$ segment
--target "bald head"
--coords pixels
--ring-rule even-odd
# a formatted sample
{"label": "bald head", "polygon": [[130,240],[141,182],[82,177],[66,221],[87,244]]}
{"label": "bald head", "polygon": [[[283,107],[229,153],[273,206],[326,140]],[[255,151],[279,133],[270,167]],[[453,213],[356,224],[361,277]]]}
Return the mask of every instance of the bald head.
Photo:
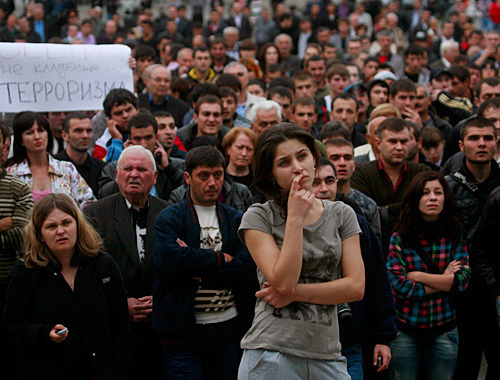
{"label": "bald head", "polygon": [[370,121],[369,125],[368,126],[368,132],[365,136],[367,140],[367,142],[371,145],[373,153],[374,153],[377,158],[378,158],[379,154],[379,150],[377,147],[375,140],[377,136],[377,130],[378,126],[384,121],[388,118],[384,116],[379,116]]}

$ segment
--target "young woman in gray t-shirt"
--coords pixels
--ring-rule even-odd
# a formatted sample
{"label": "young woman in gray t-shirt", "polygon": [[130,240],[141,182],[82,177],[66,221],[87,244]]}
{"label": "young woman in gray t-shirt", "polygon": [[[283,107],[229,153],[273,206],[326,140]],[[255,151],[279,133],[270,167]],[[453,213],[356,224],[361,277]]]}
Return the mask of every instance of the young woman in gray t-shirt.
{"label": "young woman in gray t-shirt", "polygon": [[360,230],[354,212],[343,203],[317,200],[311,190],[315,174],[315,164],[319,159],[319,153],[313,137],[301,128],[291,123],[284,123],[267,129],[258,139],[254,155],[255,186],[273,200],[252,206],[243,217],[239,232],[258,267],[258,275],[262,288],[257,294],[255,316],[252,326],[240,344],[245,351],[239,369],[239,379],[262,378],[285,379],[323,378],[349,379],[346,363],[340,352],[336,304],[360,300],[364,292],[364,268],[360,252],[359,237]]}

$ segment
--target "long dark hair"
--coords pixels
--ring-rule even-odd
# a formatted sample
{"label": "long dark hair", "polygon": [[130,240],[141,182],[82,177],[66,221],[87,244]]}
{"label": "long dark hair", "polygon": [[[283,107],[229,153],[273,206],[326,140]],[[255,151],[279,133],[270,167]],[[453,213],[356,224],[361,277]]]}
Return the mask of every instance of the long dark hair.
{"label": "long dark hair", "polygon": [[51,130],[47,119],[41,114],[29,111],[23,111],[15,115],[13,121],[13,156],[7,162],[6,166],[10,166],[21,162],[28,158],[26,149],[22,144],[22,134],[27,130],[33,127],[36,121],[40,129],[47,131],[48,136],[47,153],[52,151],[53,142]]}
{"label": "long dark hair", "polygon": [[459,240],[463,230],[457,211],[450,187],[442,174],[434,171],[425,171],[416,175],[410,184],[402,203],[402,209],[399,221],[395,228],[399,233],[402,240],[410,247],[418,247],[420,234],[419,230],[419,226],[422,222],[421,211],[420,213],[419,204],[422,197],[424,188],[427,182],[431,181],[438,180],[443,188],[445,198],[443,209],[439,217],[443,224],[443,236],[452,240]]}
{"label": "long dark hair", "polygon": [[314,137],[302,128],[292,123],[281,123],[265,130],[259,137],[256,144],[253,157],[254,179],[255,187],[261,192],[275,201],[286,214],[288,196],[288,192],[283,191],[274,178],[272,173],[276,150],[277,146],[281,143],[290,140],[298,140],[308,147],[314,158],[316,164],[319,162],[320,154],[315,142]]}

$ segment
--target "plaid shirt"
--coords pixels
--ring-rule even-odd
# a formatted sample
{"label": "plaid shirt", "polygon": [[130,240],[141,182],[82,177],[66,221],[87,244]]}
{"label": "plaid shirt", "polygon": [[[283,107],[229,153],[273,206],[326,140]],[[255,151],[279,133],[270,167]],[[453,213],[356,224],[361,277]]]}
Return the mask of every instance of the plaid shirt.
{"label": "plaid shirt", "polygon": [[[389,272],[389,277],[394,294],[398,320],[403,324],[415,328],[429,329],[438,327],[455,320],[455,311],[453,301],[453,292],[445,292],[441,291],[426,295],[424,284],[408,280],[407,273],[415,271],[430,272],[426,264],[414,250],[406,247],[402,248],[400,235],[396,232],[391,236],[389,251],[389,258],[387,264]],[[459,242],[452,242],[445,238],[432,243],[421,238],[422,251],[429,256],[439,269],[442,274],[449,263],[455,259],[461,261],[468,266],[469,262],[465,239],[463,235]],[[456,273],[452,289],[462,292],[467,288],[470,276],[470,269],[464,267]]]}

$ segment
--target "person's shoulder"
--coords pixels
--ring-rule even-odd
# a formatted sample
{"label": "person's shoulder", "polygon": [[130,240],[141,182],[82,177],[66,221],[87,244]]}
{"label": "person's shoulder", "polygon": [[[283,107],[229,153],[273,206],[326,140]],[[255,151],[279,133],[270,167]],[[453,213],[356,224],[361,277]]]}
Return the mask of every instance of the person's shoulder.
{"label": "person's shoulder", "polygon": [[183,100],[173,96],[170,96],[169,99],[175,107],[186,108],[190,109],[189,108],[189,104]]}
{"label": "person's shoulder", "polygon": [[424,171],[431,170],[430,167],[424,164],[411,162],[407,162],[408,171],[411,172],[416,173],[414,174]]}
{"label": "person's shoulder", "polygon": [[365,172],[372,171],[376,168],[378,167],[378,162],[377,160],[373,160],[373,161],[364,162],[358,165],[356,165],[356,170],[354,173],[356,173],[356,171],[361,171]]}
{"label": "person's shoulder", "polygon": [[5,174],[2,179],[3,181],[11,183],[13,185],[19,186],[22,187],[30,187],[25,183],[27,182],[22,181],[17,175],[13,174],[5,169]]}
{"label": "person's shoulder", "polygon": [[98,168],[102,169],[109,163],[107,163],[104,161],[98,159],[89,155],[91,164],[98,167]]}
{"label": "person's shoulder", "polygon": [[115,205],[119,202],[122,197],[121,193],[118,192],[107,196],[94,202],[90,202],[84,209],[85,213],[98,215],[102,214],[107,216],[112,217],[116,208]]}
{"label": "person's shoulder", "polygon": [[257,214],[262,215],[266,214],[270,215],[274,212],[279,212],[279,208],[275,203],[274,201],[268,201],[264,203],[255,203],[250,206],[245,213],[245,217],[248,217],[248,215],[253,215]]}
{"label": "person's shoulder", "polygon": [[168,202],[155,196],[153,196],[151,195],[149,199],[150,201],[150,206],[152,209],[156,209],[160,211],[169,206]]}

